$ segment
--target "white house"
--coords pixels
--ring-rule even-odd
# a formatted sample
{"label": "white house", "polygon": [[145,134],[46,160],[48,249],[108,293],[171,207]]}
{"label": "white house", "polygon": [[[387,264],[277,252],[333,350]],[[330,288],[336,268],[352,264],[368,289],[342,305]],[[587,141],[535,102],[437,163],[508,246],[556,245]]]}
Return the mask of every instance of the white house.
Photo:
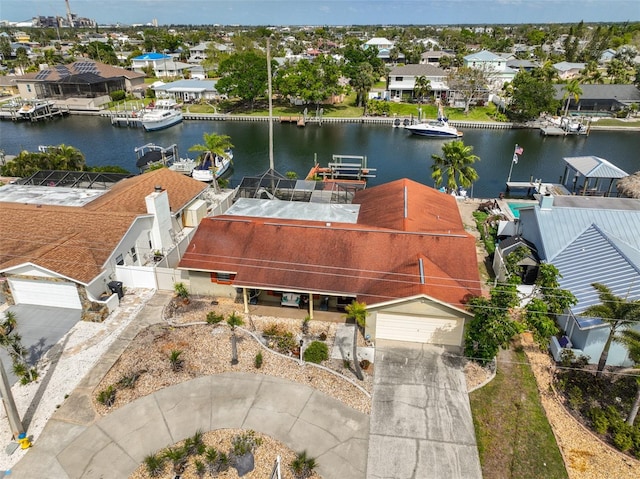
{"label": "white house", "polygon": [[430,95],[436,97],[443,99],[447,97],[449,89],[447,82],[447,73],[443,70],[431,64],[411,64],[392,68],[387,77],[387,89],[390,95],[390,100],[399,101],[403,98],[414,98],[415,94],[414,91],[417,77],[426,77],[430,82],[431,91]]}
{"label": "white house", "polygon": [[504,57],[483,49],[482,51],[465,56],[463,59],[465,67],[482,70],[486,73],[489,79],[488,86],[490,90],[500,90],[506,82],[511,82],[517,73],[517,71],[507,66],[508,59]]}
{"label": "white house", "polygon": [[169,289],[181,278],[174,270],[200,219],[206,215],[209,206],[206,195],[207,185],[165,168],[119,181],[108,190],[100,189],[11,184],[0,187],[0,208],[3,212],[3,240],[0,244],[0,287],[10,304],[27,304],[80,309],[84,320],[101,321],[115,305],[108,284],[113,281],[120,281],[124,286]]}

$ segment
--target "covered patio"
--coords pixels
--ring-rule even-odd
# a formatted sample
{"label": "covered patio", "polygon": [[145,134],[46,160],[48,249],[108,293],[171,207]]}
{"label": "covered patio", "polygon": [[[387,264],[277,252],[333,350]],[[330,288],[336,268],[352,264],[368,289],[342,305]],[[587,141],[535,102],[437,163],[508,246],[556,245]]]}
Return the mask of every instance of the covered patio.
{"label": "covered patio", "polygon": [[628,174],[607,160],[596,156],[582,156],[578,157],[564,157],[563,159],[566,164],[562,179],[562,183],[567,189],[572,194],[583,196],[617,196],[616,182],[620,179],[628,176]]}

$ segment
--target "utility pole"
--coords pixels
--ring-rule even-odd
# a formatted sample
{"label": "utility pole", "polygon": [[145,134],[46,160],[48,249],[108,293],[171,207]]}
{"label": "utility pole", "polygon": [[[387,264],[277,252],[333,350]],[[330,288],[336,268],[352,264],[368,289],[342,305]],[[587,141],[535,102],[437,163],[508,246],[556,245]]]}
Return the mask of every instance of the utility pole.
{"label": "utility pole", "polygon": [[14,440],[15,438],[16,441],[19,435],[25,433],[25,431],[16,407],[9,383],[8,378],[1,359],[0,360],[0,391],[7,416]]}
{"label": "utility pole", "polygon": [[266,42],[267,63],[268,81],[268,94],[269,116],[269,164],[271,170],[275,170],[274,162],[273,141],[273,117],[272,94],[272,79],[270,49],[270,37],[267,37]]}

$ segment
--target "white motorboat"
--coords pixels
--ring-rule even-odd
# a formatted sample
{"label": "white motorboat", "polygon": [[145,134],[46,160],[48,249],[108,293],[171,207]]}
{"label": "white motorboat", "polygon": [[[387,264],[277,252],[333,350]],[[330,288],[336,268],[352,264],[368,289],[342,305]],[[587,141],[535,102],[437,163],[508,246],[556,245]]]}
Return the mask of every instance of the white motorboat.
{"label": "white motorboat", "polygon": [[29,119],[33,117],[47,112],[53,107],[54,103],[49,101],[39,101],[30,101],[25,103],[19,108],[17,112],[20,118]]}
{"label": "white motorboat", "polygon": [[453,126],[449,125],[448,120],[443,111],[442,105],[438,104],[438,119],[429,121],[407,125],[404,127],[415,135],[436,138],[458,138],[463,136],[463,133],[458,130]]}
{"label": "white motorboat", "polygon": [[437,138],[458,138],[463,136],[464,134],[449,124],[446,118],[441,117],[436,120],[404,126],[408,130],[414,135]]}
{"label": "white motorboat", "polygon": [[219,178],[229,169],[233,155],[232,150],[226,150],[226,156],[213,155],[209,152],[206,153],[203,160],[192,172],[192,177],[198,181],[209,182]]}
{"label": "white motorboat", "polygon": [[193,170],[197,167],[198,164],[196,160],[189,158],[179,158],[172,163],[169,167],[170,170],[178,172],[188,176],[192,175]]}
{"label": "white motorboat", "polygon": [[154,108],[143,113],[141,120],[142,126],[148,131],[153,131],[167,128],[177,124],[183,121],[183,116],[181,111],[175,100],[171,99],[162,99],[157,101]]}
{"label": "white motorboat", "polygon": [[141,173],[151,168],[162,166],[166,167],[172,165],[178,156],[177,145],[175,144],[165,148],[151,143],[149,143],[142,146],[135,148],[136,158],[136,166]]}

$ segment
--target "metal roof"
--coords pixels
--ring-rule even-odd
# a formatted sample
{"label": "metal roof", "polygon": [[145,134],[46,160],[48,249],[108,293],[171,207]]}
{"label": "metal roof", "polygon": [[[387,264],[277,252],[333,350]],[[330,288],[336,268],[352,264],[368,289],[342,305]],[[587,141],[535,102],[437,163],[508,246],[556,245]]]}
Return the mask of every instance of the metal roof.
{"label": "metal roof", "polygon": [[579,157],[564,157],[563,159],[567,164],[586,178],[622,178],[628,176],[628,174],[605,159],[595,156],[583,156]]}
{"label": "metal roof", "polygon": [[13,184],[10,184],[0,187],[0,202],[27,204],[67,206],[80,207],[85,205],[92,201],[99,196],[103,195],[107,190],[64,187],[37,186]]}
{"label": "metal roof", "polygon": [[587,308],[600,303],[597,291],[592,287],[592,283],[602,283],[609,287],[614,294],[632,300],[640,299],[640,251],[634,250],[616,238],[610,236],[595,225],[591,225],[562,251],[558,255],[553,262],[562,276],[559,282],[561,288],[569,290],[576,296],[578,302],[572,309],[579,326],[583,329],[602,325],[601,321],[595,318],[583,317],[578,316]]}
{"label": "metal roof", "polygon": [[225,212],[225,215],[298,220],[345,223],[356,224],[360,208],[358,204],[340,204],[318,203],[274,200],[270,199],[240,198]]}
{"label": "metal roof", "polygon": [[[619,209],[614,208],[615,204],[621,201],[613,202],[611,207],[606,208],[606,202],[601,197],[598,207],[563,207],[555,205],[548,209],[542,209],[538,206],[521,210],[520,219],[523,227],[528,229],[528,225],[537,223],[537,229],[540,235],[542,246],[539,250],[541,257],[547,261],[555,263],[555,257],[588,228],[592,225],[596,225],[609,236],[617,238],[634,249],[640,251],[640,209],[633,210]],[[536,217],[529,223],[530,213]],[[628,200],[636,204],[638,200]]]}

